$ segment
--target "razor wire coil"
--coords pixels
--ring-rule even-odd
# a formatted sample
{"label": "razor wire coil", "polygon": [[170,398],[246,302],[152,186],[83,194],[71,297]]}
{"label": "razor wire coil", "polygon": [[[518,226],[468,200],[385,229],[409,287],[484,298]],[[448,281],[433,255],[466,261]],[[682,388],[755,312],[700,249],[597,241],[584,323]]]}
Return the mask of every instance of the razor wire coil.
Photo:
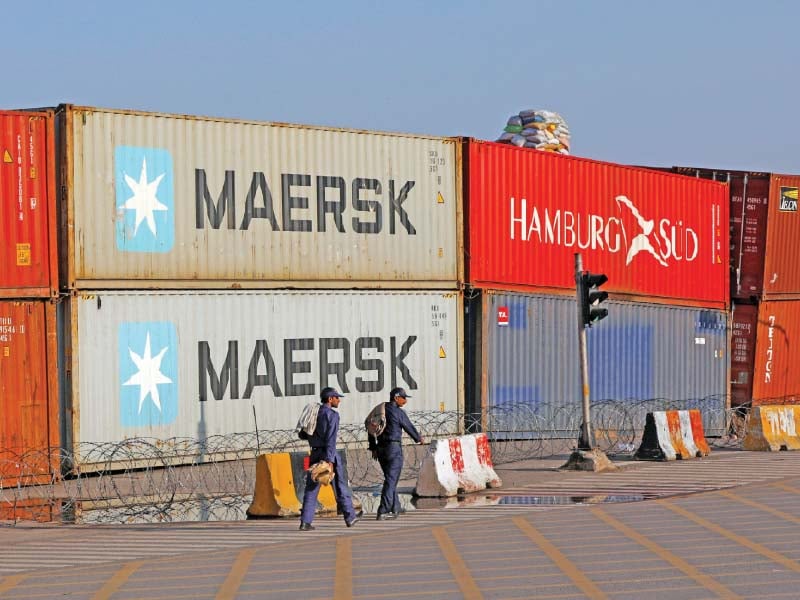
{"label": "razor wire coil", "polygon": [[[295,430],[265,430],[237,434],[208,436],[204,439],[182,438],[131,438],[117,442],[79,443],[72,453],[60,447],[28,452],[0,449],[0,526],[29,521],[115,523],[242,519],[255,485],[255,457],[263,453],[308,451],[307,443],[297,438]],[[578,437],[581,425],[581,407],[517,402],[490,407],[479,413],[441,412],[409,412],[409,416],[427,442],[459,434],[484,432],[488,435],[495,464],[551,457],[567,452]],[[737,447],[742,441],[748,417],[747,407],[725,409],[725,398],[714,397],[679,401],[663,399],[635,400],[604,400],[592,402],[592,423],[597,447],[612,456],[632,455],[641,436],[647,412],[696,408],[702,411],[707,436],[711,445]],[[362,424],[341,424],[338,448],[346,453],[348,476],[354,489],[380,485],[384,477],[367,450],[367,435]],[[402,479],[415,479],[427,449],[407,444]]]}

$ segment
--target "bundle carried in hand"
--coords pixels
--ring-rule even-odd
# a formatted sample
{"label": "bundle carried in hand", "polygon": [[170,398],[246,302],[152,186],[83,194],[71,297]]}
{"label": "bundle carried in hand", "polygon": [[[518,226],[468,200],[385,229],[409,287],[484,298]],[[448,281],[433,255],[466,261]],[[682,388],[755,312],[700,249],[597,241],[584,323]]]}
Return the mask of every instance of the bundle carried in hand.
{"label": "bundle carried in hand", "polygon": [[551,111],[530,109],[521,111],[516,115],[512,115],[508,120],[504,132],[497,141],[522,147],[533,148],[540,150],[569,154],[570,144],[570,135],[568,126],[562,117],[557,113]]}
{"label": "bundle carried in hand", "polygon": [[309,473],[310,471],[312,481],[318,482],[323,485],[328,485],[334,479],[334,467],[330,462],[324,461],[320,461],[315,463],[309,467]]}

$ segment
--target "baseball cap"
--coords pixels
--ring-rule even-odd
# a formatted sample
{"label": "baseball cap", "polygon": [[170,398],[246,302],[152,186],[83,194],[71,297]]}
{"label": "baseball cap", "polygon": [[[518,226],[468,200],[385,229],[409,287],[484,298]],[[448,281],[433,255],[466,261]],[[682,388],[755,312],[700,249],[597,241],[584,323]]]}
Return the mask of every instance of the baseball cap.
{"label": "baseball cap", "polygon": [[399,396],[400,397],[407,398],[411,398],[411,396],[407,394],[407,393],[405,389],[401,387],[396,387],[391,390],[390,395],[391,398]]}
{"label": "baseball cap", "polygon": [[320,395],[320,399],[327,399],[335,397],[341,397],[339,398],[345,397],[334,388],[332,387],[326,387],[321,390]]}

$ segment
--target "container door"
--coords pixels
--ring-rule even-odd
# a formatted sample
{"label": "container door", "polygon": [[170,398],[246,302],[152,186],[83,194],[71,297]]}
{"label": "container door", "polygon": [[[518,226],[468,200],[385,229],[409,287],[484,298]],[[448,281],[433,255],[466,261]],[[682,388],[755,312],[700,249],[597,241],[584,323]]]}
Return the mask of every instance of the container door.
{"label": "container door", "polygon": [[755,346],[757,323],[757,305],[735,304],[733,310],[733,317],[731,341],[731,406],[737,406],[748,403],[752,400]]}
{"label": "container door", "polygon": [[48,311],[53,311],[48,301],[1,301],[0,306],[0,476],[4,485],[16,485],[19,477],[22,484],[40,481],[51,473],[51,428],[55,421],[50,400],[51,379],[48,367]]}
{"label": "container door", "polygon": [[751,175],[746,178],[742,177],[732,177],[730,185],[731,203],[731,285],[733,298],[760,298],[763,289],[764,263],[767,228],[768,200],[770,183],[768,178]]}
{"label": "container door", "polygon": [[57,277],[55,273],[56,268],[54,236],[54,219],[50,187],[51,150],[48,135],[52,127],[52,121],[48,114],[0,112],[0,241],[0,296],[9,298],[48,297],[55,291]]}

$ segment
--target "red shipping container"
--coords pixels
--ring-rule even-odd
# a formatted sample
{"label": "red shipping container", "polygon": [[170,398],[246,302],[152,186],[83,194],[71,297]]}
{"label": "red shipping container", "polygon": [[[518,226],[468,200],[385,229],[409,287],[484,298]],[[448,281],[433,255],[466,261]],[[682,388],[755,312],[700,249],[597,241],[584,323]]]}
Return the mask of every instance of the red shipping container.
{"label": "red shipping container", "polygon": [[750,174],[746,176],[741,174],[731,174],[729,181],[730,189],[731,283],[731,293],[734,298],[759,297],[763,284],[764,261],[769,187],[769,176],[761,174]]}
{"label": "red shipping container", "polygon": [[607,274],[609,281],[602,289],[626,299],[724,309],[729,303],[729,231],[728,189],[725,184],[654,171],[487,142],[470,140],[467,155],[468,222],[467,281],[478,288],[534,290],[556,293],[574,293],[574,253],[581,252],[585,270]]}
{"label": "red shipping container", "polygon": [[57,343],[55,306],[50,300],[0,300],[0,487],[46,481],[57,472],[59,455]]}
{"label": "red shipping container", "polygon": [[800,298],[800,239],[800,213],[798,209],[798,191],[800,187],[800,176],[753,172],[704,169],[689,167],[673,167],[673,172],[719,181],[730,181],[731,293],[733,298],[751,300]]}
{"label": "red shipping container", "polygon": [[758,306],[758,322],[753,383],[753,404],[792,403],[800,403],[800,300],[764,301]]}
{"label": "red shipping container", "polygon": [[0,298],[27,298],[56,296],[58,287],[56,245],[54,130],[52,114],[47,112],[0,111]]}
{"label": "red shipping container", "polygon": [[732,313],[730,360],[731,386],[731,405],[736,406],[748,403],[752,400],[753,378],[757,325],[758,307],[754,305],[735,303]]}

